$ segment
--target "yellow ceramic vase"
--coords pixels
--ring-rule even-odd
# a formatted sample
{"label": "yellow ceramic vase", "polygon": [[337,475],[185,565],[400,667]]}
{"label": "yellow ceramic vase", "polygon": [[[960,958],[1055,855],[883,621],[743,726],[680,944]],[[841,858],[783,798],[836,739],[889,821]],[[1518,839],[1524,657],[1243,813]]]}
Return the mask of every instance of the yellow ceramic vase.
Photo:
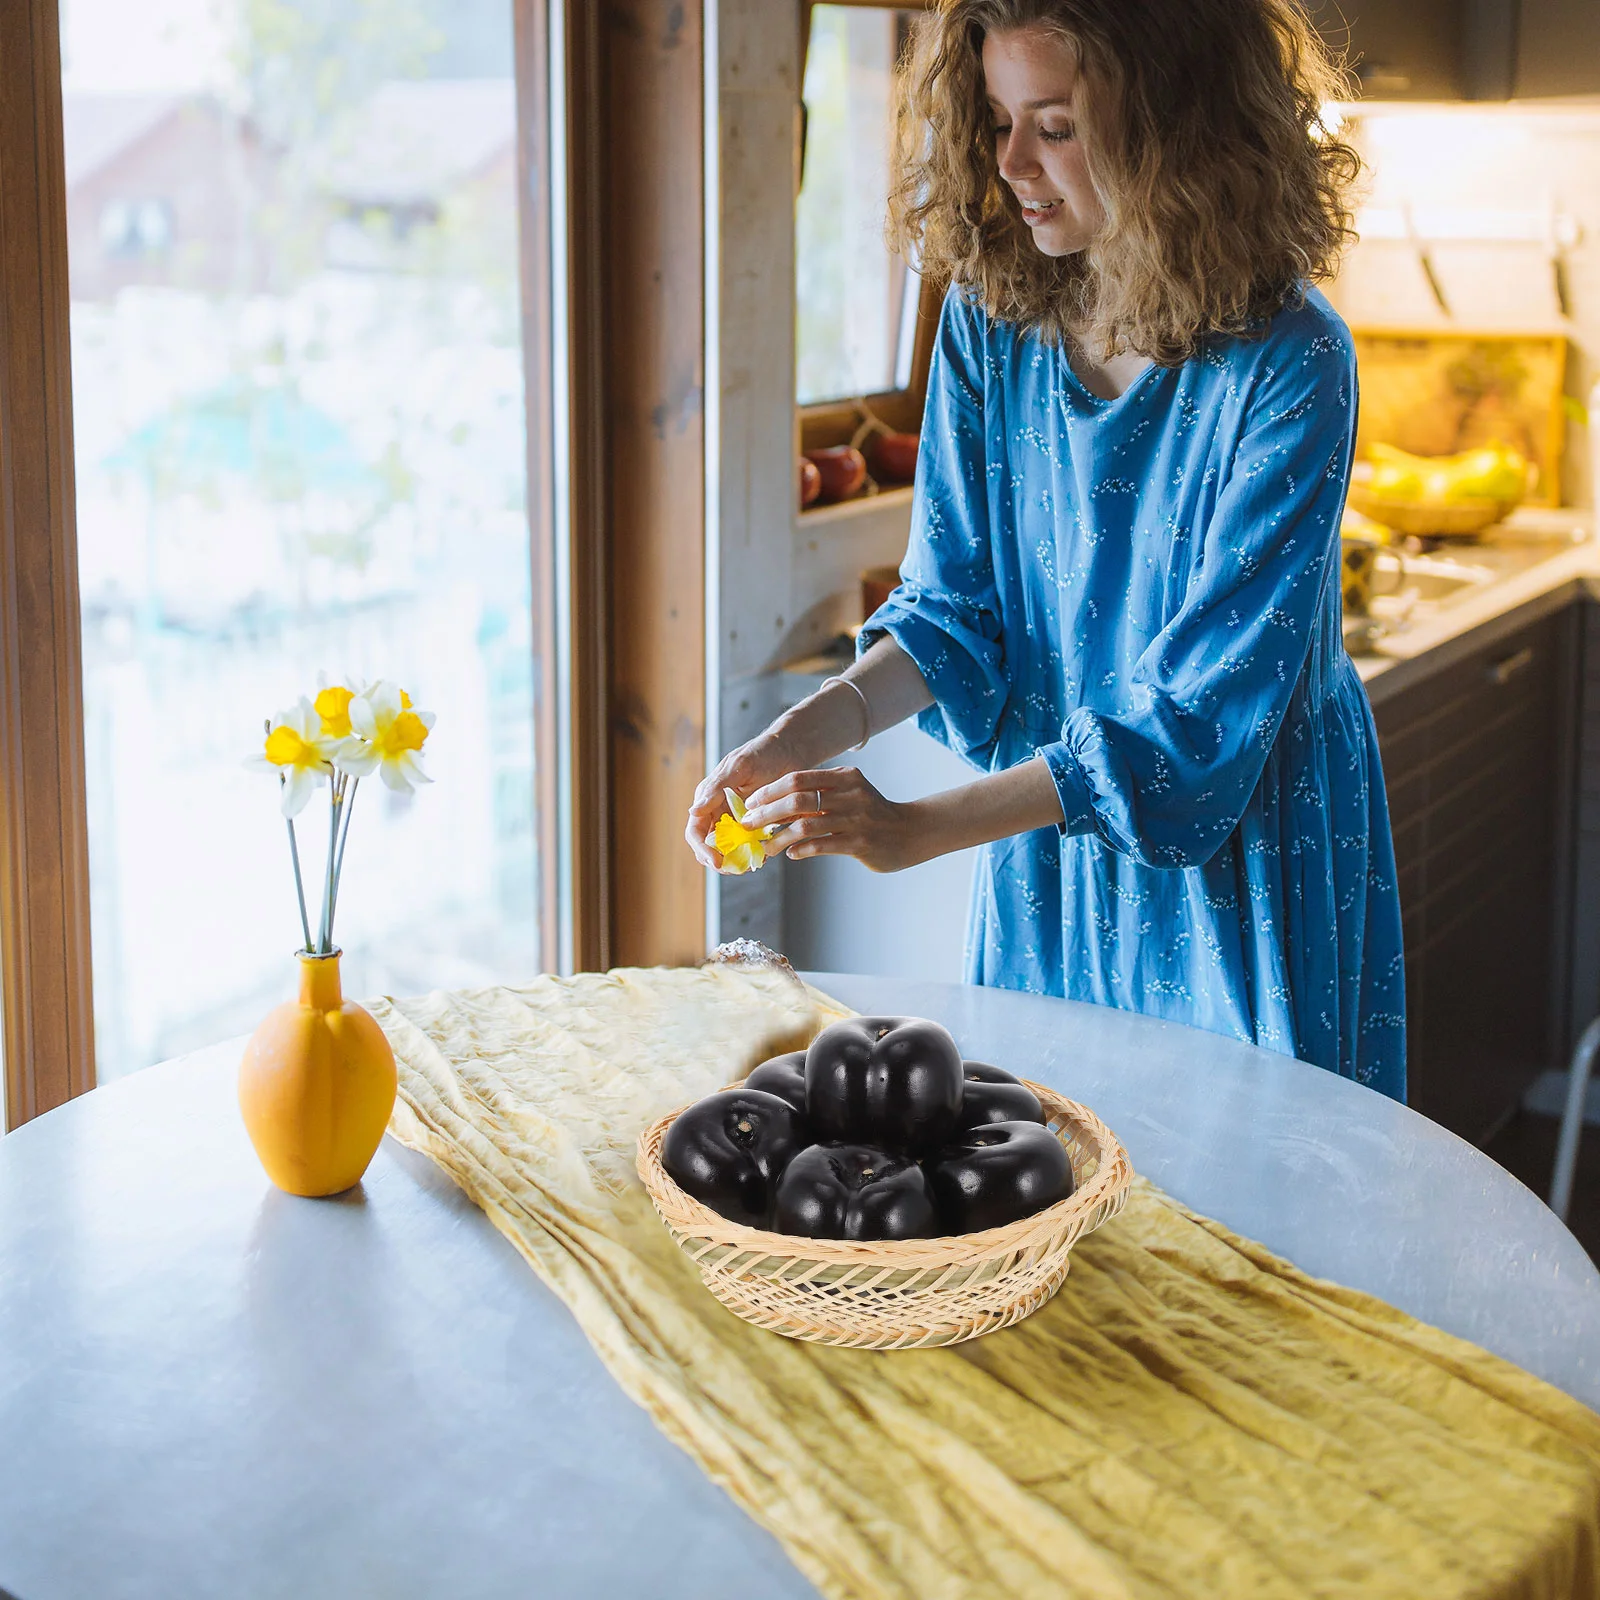
{"label": "yellow ceramic vase", "polygon": [[267,1175],[281,1189],[300,1196],[326,1196],[345,1191],[361,1179],[381,1140],[396,1097],[396,1070],[390,1045],[374,1018],[363,1007],[342,999],[338,952],[323,957],[300,954],[300,998],[270,1011],[248,1043],[239,1071],[239,1100],[246,1128]]}

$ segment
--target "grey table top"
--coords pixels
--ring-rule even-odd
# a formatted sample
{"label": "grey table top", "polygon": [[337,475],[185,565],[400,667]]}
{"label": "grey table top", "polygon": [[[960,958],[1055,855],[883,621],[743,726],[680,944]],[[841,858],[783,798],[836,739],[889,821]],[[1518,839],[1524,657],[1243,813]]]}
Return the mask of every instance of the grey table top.
{"label": "grey table top", "polygon": [[[652,1600],[814,1596],[773,1539],[746,1517],[620,1393],[563,1308],[480,1213],[427,1160],[386,1141],[360,1189],[336,1201],[297,1200],[272,1190],[251,1153],[233,1101],[237,1043],[153,1068],[59,1109],[0,1141],[0,1585],[25,1600],[283,1596],[303,1600],[644,1596]],[[1123,1138],[1137,1167],[1183,1200],[1300,1263],[1485,1345],[1600,1408],[1600,1274],[1542,1202],[1484,1156],[1413,1113],[1319,1070],[1172,1024],[1022,994],[823,974],[816,982],[856,1008],[933,1016],[950,1025],[968,1054],[1018,1069],[1093,1105]]]}

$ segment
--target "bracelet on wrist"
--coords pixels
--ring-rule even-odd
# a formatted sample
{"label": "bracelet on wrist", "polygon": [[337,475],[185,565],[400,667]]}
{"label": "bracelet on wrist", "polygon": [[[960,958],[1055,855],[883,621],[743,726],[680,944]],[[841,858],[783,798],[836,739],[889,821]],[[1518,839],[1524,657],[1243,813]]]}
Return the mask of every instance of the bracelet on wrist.
{"label": "bracelet on wrist", "polygon": [[852,752],[863,750],[872,736],[872,714],[870,704],[863,689],[854,680],[841,676],[833,676],[824,680],[818,692],[820,694],[835,685],[841,685],[853,691],[860,703],[863,730],[859,742],[847,748]]}

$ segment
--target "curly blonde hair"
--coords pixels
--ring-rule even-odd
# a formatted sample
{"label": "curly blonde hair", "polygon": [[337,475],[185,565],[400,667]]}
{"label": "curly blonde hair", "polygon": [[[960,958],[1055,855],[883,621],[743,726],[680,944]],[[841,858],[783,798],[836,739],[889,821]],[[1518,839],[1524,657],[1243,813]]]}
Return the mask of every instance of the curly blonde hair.
{"label": "curly blonde hair", "polygon": [[[1071,336],[1103,358],[1132,351],[1167,366],[1183,362],[1212,334],[1251,335],[1309,281],[1329,277],[1353,231],[1346,195],[1361,165],[1353,149],[1320,126],[1321,104],[1344,93],[1343,77],[1291,0],[940,0],[918,24],[900,79],[888,232],[895,248],[915,252],[926,275],[964,288],[992,314],[1059,342]],[[986,34],[1038,27],[1064,38],[1077,57],[1080,76],[1073,107],[1089,173],[1105,211],[1105,224],[1084,252],[1051,258],[1035,246],[1016,199],[999,174],[981,59]]]}

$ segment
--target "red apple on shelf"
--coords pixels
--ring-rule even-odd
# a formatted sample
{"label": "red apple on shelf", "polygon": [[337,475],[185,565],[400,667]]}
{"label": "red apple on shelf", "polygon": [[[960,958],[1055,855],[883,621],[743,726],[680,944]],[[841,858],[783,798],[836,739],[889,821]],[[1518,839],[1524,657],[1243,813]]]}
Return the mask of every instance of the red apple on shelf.
{"label": "red apple on shelf", "polygon": [[914,433],[882,432],[873,435],[866,443],[867,458],[873,475],[880,483],[905,484],[914,482],[920,436]]}
{"label": "red apple on shelf", "polygon": [[860,451],[848,445],[843,445],[807,451],[805,456],[816,468],[820,476],[821,492],[819,498],[822,503],[833,503],[856,495],[865,482],[867,473],[866,461]]}
{"label": "red apple on shelf", "polygon": [[801,457],[799,465],[800,471],[800,505],[802,510],[817,501],[822,491],[822,479],[820,471],[814,462],[805,457]]}

